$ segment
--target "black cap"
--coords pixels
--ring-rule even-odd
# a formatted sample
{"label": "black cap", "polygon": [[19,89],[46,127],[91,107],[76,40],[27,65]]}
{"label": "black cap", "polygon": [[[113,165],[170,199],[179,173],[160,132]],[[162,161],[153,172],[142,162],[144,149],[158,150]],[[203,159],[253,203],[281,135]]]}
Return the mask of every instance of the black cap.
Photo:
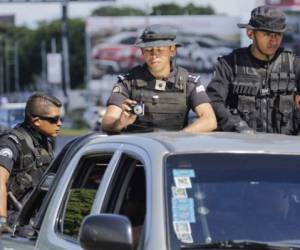
{"label": "black cap", "polygon": [[170,46],[172,45],[181,46],[176,40],[176,36],[177,32],[172,26],[156,24],[148,27],[144,30],[139,40],[136,44],[136,46],[143,48],[144,47],[151,47]]}
{"label": "black cap", "polygon": [[286,23],[286,18],[283,12],[277,8],[270,6],[260,6],[252,10],[250,20],[248,24],[238,24],[239,29],[240,28],[247,28],[257,30],[262,30],[274,32],[279,33],[285,32],[288,29]]}

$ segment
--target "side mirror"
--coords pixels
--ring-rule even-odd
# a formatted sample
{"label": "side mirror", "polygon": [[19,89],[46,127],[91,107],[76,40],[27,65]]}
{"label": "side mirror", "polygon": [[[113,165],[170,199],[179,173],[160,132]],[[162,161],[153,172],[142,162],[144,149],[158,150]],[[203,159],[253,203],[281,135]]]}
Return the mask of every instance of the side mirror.
{"label": "side mirror", "polygon": [[132,250],[133,248],[132,227],[130,222],[127,217],[121,215],[113,214],[101,214],[97,215],[91,215],[86,217],[83,221],[81,225],[79,236],[80,244],[83,249],[88,250],[100,249],[103,250]]}

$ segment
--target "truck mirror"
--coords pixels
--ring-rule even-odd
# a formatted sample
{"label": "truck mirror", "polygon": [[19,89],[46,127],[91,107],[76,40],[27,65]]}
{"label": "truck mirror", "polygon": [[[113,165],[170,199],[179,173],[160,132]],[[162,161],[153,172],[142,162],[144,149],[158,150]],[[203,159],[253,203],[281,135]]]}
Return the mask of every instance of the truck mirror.
{"label": "truck mirror", "polygon": [[132,250],[133,246],[132,227],[130,222],[127,217],[121,215],[113,214],[99,214],[97,215],[92,215],[88,216],[83,220],[79,234],[80,244],[83,249],[88,250],[96,249],[107,250],[115,249],[122,250]]}

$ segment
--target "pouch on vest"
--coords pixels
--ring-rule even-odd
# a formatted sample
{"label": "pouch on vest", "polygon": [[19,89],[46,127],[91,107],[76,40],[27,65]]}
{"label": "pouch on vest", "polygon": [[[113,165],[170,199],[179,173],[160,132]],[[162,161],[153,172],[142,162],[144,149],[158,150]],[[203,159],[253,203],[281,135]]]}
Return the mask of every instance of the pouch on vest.
{"label": "pouch on vest", "polygon": [[295,81],[296,77],[294,73],[290,73],[289,76],[288,89],[287,87],[289,93],[290,92],[295,92],[296,90],[296,85]]}
{"label": "pouch on vest", "polygon": [[283,116],[283,122],[287,122],[288,120],[287,121],[288,115],[293,113],[294,100],[293,95],[281,96],[283,95],[279,96],[279,110],[280,112]]}
{"label": "pouch on vest", "polygon": [[270,83],[270,89],[272,93],[276,93],[278,92],[280,87],[278,86],[280,85],[279,81],[280,81],[278,73],[271,73],[270,76],[271,85]]}
{"label": "pouch on vest", "polygon": [[238,110],[241,114],[243,119],[251,126],[249,127],[255,128],[256,111],[255,104],[255,97],[253,96],[238,96]]}
{"label": "pouch on vest", "polygon": [[253,78],[249,79],[249,82],[245,82],[244,83],[245,79],[243,79],[243,82],[239,82],[235,81],[233,84],[233,94],[239,95],[256,96],[259,90],[259,85],[253,81]]}
{"label": "pouch on vest", "polygon": [[280,75],[279,78],[280,76],[279,83],[279,92],[283,93],[287,91],[288,87],[288,74],[286,73],[281,72],[279,75]]}
{"label": "pouch on vest", "polygon": [[17,175],[13,176],[9,186],[9,188],[13,193],[18,200],[20,200],[24,197],[21,197],[28,192],[27,191],[33,188],[33,180],[31,175],[26,172],[21,172],[23,173],[18,173]]}
{"label": "pouch on vest", "polygon": [[293,116],[294,106],[294,99],[293,95],[282,95],[278,97],[278,106],[276,109],[278,110],[278,114],[276,116],[277,124],[277,130],[284,134],[292,134],[293,128],[292,120]]}

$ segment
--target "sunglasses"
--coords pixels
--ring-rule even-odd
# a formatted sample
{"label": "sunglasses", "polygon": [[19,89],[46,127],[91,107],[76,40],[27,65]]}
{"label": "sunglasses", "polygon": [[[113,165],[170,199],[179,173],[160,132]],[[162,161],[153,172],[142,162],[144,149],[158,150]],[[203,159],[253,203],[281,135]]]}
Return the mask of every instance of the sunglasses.
{"label": "sunglasses", "polygon": [[36,115],[32,114],[32,116],[37,117],[43,120],[45,120],[52,124],[57,124],[60,120],[62,123],[63,119],[59,116],[50,117],[48,116]]}

